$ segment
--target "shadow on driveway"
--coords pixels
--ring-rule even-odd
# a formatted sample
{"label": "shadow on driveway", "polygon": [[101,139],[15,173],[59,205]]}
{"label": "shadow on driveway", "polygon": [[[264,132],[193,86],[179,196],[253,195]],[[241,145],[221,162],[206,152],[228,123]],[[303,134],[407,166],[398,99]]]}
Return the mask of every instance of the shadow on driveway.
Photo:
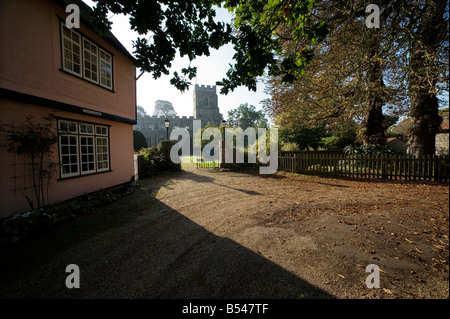
{"label": "shadow on driveway", "polygon": [[[194,170],[194,172],[188,171],[183,171],[183,174],[178,176],[177,178],[180,179],[187,179],[200,183],[211,183],[215,185],[223,187],[237,191],[244,193],[248,195],[261,195],[260,193],[255,191],[238,188],[223,184],[217,183],[214,178],[200,174],[196,174]],[[241,176],[236,176],[239,177]]]}
{"label": "shadow on driveway", "polygon": [[[201,298],[333,298],[333,296],[298,277],[267,259],[232,240],[217,236],[156,199],[153,205],[139,211],[129,211],[123,210],[120,214],[129,214],[125,223],[106,229],[101,229],[92,236],[55,253],[34,269],[32,258],[22,258],[20,262],[26,262],[30,267],[21,267],[21,273],[16,273],[15,280],[9,280],[0,284],[0,298]],[[77,264],[80,269],[80,289],[66,289],[65,281],[68,274],[65,270],[68,264]],[[49,244],[61,235],[57,232],[46,236],[46,242],[39,240],[32,243],[37,250],[41,244]],[[138,190],[126,200],[132,201],[148,199],[142,190]],[[80,218],[93,218],[97,212],[93,211]],[[78,227],[75,222],[72,227]]]}

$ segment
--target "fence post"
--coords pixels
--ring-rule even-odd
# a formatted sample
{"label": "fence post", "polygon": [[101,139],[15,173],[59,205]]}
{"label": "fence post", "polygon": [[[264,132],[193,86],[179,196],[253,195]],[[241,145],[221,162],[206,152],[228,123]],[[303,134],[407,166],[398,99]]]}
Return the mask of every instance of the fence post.
{"label": "fence post", "polygon": [[337,155],[339,154],[332,154],[333,163],[334,169],[334,176],[337,176],[338,174],[338,169],[339,157]]}
{"label": "fence post", "polygon": [[381,171],[382,179],[386,179],[386,157],[383,153],[381,156]]}
{"label": "fence post", "polygon": [[435,155],[433,155],[433,180],[436,181],[440,181],[439,170],[439,158]]}

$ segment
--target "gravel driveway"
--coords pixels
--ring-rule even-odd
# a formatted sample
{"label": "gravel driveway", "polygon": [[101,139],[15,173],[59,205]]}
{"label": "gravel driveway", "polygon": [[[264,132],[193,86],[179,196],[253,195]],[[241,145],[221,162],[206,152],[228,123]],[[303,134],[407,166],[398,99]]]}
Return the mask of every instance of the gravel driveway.
{"label": "gravel driveway", "polygon": [[[40,237],[18,249],[11,258],[17,265],[10,263],[2,269],[0,292],[1,298],[267,298],[449,298],[449,263],[448,243],[449,223],[449,187],[444,185],[350,181],[309,177],[294,177],[281,174],[266,176],[242,172],[224,172],[206,169],[189,169],[180,173],[149,178],[142,181],[145,186],[111,205],[89,213],[51,233]],[[68,289],[65,285],[68,264],[77,264],[80,270],[80,289]],[[365,282],[367,276],[366,267],[371,263],[380,268],[380,288],[367,288]],[[103,216],[115,217],[106,224],[91,221]],[[78,232],[65,239],[64,234],[70,231]]]}

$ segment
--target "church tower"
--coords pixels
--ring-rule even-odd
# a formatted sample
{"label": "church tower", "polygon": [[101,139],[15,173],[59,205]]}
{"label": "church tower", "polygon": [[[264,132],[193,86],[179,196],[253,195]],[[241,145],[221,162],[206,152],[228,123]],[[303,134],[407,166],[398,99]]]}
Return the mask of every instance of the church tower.
{"label": "church tower", "polygon": [[220,125],[220,121],[222,120],[222,116],[219,111],[218,102],[218,97],[216,91],[216,86],[202,85],[198,85],[196,84],[193,91],[193,114],[195,119],[200,119],[202,122],[202,127],[209,124],[215,124],[216,126]]}

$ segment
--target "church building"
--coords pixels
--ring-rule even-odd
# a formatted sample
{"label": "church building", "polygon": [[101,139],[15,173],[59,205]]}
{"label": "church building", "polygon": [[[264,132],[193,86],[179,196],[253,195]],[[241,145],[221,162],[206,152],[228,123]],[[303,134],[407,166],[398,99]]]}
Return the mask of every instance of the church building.
{"label": "church building", "polygon": [[[219,110],[218,103],[218,96],[216,90],[216,86],[204,85],[198,85],[196,84],[193,89],[193,116],[186,117],[188,116],[167,117],[170,122],[169,131],[169,137],[172,129],[179,127],[186,128],[192,137],[193,135],[193,120],[201,120],[202,128],[208,125],[212,125],[219,126],[223,117]],[[166,129],[164,123],[166,117],[149,116],[147,115],[138,119],[134,129],[139,131],[145,136],[148,147],[157,146],[161,140],[165,140],[167,135]]]}

